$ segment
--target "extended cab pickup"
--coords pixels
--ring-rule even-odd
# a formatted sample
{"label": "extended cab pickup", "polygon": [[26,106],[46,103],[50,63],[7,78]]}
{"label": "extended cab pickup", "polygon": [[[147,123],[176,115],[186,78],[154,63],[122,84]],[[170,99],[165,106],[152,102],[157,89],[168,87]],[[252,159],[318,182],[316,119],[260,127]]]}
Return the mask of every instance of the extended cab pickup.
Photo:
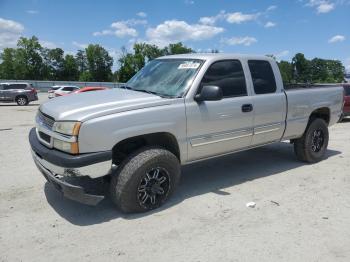
{"label": "extended cab pickup", "polygon": [[82,180],[96,181],[96,178],[105,177],[109,181],[110,197],[123,212],[139,212],[156,208],[166,201],[174,190],[180,178],[180,166],[190,163],[289,139],[293,144],[297,158],[302,161],[312,163],[319,161],[324,157],[328,143],[328,126],[335,124],[342,113],[343,93],[342,87],[326,86],[300,89],[284,90],[279,68],[274,60],[264,56],[233,55],[227,54],[188,54],[162,57],[151,61],[121,88],[100,92],[86,93],[54,99],[41,105],[36,118],[36,127],[30,131],[29,138],[35,163],[46,179],[67,197],[88,204],[96,204],[105,196],[91,193],[77,182]]}

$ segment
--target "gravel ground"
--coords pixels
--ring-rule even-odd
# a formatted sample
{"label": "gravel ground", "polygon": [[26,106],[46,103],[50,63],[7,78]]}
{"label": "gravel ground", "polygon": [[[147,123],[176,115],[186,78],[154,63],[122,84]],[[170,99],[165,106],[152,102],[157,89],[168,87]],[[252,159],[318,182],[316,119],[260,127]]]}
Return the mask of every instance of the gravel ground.
{"label": "gravel ground", "polygon": [[[52,186],[47,183],[36,168],[31,158],[27,136],[34,123],[34,117],[39,103],[33,103],[28,106],[20,107],[10,104],[0,104],[0,261],[187,261],[350,261],[350,120],[330,127],[330,141],[326,159],[318,164],[308,165],[296,161],[291,144],[280,143],[185,167],[181,183],[177,192],[163,208],[146,214],[130,215],[121,214],[108,199],[95,207],[84,206],[63,198]],[[246,208],[246,202],[256,202],[255,208]],[[40,94],[40,103],[46,99],[46,94]]]}

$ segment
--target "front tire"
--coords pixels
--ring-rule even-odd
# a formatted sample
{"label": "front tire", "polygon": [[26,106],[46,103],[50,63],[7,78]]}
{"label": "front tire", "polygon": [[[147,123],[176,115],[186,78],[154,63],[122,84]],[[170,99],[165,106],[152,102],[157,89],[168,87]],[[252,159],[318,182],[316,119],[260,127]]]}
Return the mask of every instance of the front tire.
{"label": "front tire", "polygon": [[24,106],[28,105],[29,101],[28,101],[27,97],[23,96],[18,96],[16,99],[16,103],[20,106]]}
{"label": "front tire", "polygon": [[112,177],[110,185],[110,193],[112,200],[120,210],[126,213],[137,212],[143,212],[157,208],[163,204],[170,196],[174,191],[179,181],[181,172],[179,161],[175,155],[165,149],[159,148],[142,148],[128,157],[120,166]]}
{"label": "front tire", "polygon": [[327,123],[323,119],[317,118],[309,123],[306,130],[304,134],[301,138],[294,140],[294,150],[297,157],[300,161],[311,163],[315,163],[323,159],[327,149],[329,139],[329,135]]}

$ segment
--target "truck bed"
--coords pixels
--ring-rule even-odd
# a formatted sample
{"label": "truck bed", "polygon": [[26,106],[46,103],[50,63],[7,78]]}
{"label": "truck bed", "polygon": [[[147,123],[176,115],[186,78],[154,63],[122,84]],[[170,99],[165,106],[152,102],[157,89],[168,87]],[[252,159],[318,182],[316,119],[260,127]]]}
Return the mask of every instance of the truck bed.
{"label": "truck bed", "polygon": [[310,85],[298,85],[285,86],[285,92],[287,99],[287,105],[286,128],[283,139],[291,139],[300,137],[305,130],[311,114],[316,109],[321,110],[319,109],[329,110],[329,120],[328,122],[329,126],[334,124],[338,121],[342,111],[343,87],[338,85],[326,85],[322,84]]}

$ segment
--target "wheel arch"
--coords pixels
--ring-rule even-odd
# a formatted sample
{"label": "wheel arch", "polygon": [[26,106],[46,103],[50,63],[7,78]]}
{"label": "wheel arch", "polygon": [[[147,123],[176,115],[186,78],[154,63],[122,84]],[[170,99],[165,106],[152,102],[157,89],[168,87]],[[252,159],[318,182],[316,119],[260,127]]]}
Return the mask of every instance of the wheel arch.
{"label": "wheel arch", "polygon": [[329,126],[331,114],[330,111],[331,110],[327,107],[320,107],[322,108],[318,108],[311,112],[311,115],[310,113],[308,124],[310,124],[314,119],[318,118],[323,119]]}
{"label": "wheel arch", "polygon": [[179,161],[181,161],[180,148],[177,140],[175,136],[168,132],[156,132],[158,133],[153,133],[136,136],[130,137],[120,141],[112,147],[112,160],[114,164],[118,165],[129,155],[142,147],[149,146],[156,146],[161,147],[171,152],[177,157]]}

